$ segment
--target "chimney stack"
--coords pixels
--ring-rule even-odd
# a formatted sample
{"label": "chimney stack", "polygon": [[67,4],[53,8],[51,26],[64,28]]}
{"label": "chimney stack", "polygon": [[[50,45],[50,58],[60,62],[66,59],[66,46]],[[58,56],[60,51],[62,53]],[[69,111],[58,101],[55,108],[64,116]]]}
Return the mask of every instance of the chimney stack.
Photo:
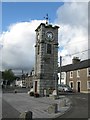
{"label": "chimney stack", "polygon": [[73,57],[72,62],[74,64],[81,62],[80,61],[79,57]]}

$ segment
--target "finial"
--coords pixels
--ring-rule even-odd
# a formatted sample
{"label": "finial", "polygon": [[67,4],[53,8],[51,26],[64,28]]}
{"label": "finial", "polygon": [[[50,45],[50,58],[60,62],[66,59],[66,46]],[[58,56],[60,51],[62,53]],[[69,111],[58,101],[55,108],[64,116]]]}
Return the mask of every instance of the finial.
{"label": "finial", "polygon": [[46,24],[48,24],[48,20],[49,20],[48,14],[46,14],[46,17],[44,17],[46,20]]}

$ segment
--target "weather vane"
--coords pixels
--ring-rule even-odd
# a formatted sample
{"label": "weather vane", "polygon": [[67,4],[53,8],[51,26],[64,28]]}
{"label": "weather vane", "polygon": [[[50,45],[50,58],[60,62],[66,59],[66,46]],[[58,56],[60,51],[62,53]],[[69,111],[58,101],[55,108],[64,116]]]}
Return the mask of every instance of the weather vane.
{"label": "weather vane", "polygon": [[47,25],[49,21],[49,17],[47,13],[45,18],[44,16],[45,20],[46,18],[46,23]]}

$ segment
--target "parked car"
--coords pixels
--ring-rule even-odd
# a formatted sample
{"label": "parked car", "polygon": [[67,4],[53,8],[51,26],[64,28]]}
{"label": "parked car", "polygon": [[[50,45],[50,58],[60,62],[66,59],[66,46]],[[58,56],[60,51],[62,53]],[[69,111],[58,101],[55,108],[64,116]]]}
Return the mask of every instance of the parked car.
{"label": "parked car", "polygon": [[58,92],[73,92],[72,88],[70,88],[70,86],[65,84],[62,84],[58,85]]}
{"label": "parked car", "polygon": [[31,96],[34,96],[34,89],[32,87],[29,92],[28,90],[28,94]]}

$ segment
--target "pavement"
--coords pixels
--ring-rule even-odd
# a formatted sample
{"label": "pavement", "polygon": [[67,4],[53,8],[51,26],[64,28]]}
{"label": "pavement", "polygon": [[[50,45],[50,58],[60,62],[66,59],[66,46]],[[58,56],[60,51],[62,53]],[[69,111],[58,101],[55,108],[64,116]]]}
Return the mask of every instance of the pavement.
{"label": "pavement", "polygon": [[[71,103],[70,99],[66,98],[64,95],[60,95],[59,98],[60,99],[53,99],[53,97],[39,97],[37,98],[29,96],[27,93],[5,93],[1,96],[3,96],[3,100],[5,101],[16,110],[20,112],[18,113],[24,113],[26,111],[31,111],[33,115],[32,117],[35,118],[56,118],[62,115],[70,109]],[[57,112],[55,113],[54,114],[53,109],[52,105],[54,105],[57,104]],[[8,118],[10,117],[11,119],[11,116],[8,116]],[[65,103],[64,105],[62,104]],[[8,108],[7,110],[9,111]],[[5,109],[4,107],[3,109]]]}

